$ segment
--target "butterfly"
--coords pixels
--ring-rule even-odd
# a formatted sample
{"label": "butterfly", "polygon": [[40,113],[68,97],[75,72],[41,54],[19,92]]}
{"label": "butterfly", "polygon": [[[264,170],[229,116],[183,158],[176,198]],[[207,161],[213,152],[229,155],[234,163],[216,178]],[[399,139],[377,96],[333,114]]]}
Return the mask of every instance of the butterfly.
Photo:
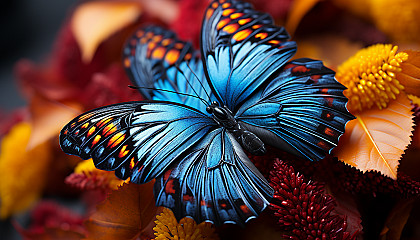
{"label": "butterfly", "polygon": [[216,224],[231,223],[242,225],[259,214],[268,204],[273,195],[273,190],[268,182],[248,158],[247,153],[261,155],[266,152],[265,143],[301,157],[315,161],[320,160],[336,146],[339,138],[344,132],[346,123],[354,118],[346,109],[347,98],[342,94],[345,87],[335,80],[333,71],[324,66],[320,60],[300,59],[289,61],[296,51],[296,45],[283,27],[274,26],[272,18],[268,14],[256,11],[249,3],[232,0],[213,0],[204,13],[201,35],[201,52],[194,50],[192,44],[178,39],[173,32],[154,26],[138,29],[127,42],[123,52],[123,63],[131,80],[148,100],[122,103],[98,108],[82,114],[68,123],[60,132],[60,144],[64,152],[92,160],[98,169],[113,171],[118,178],[141,184],[156,179],[154,187],[156,205],[171,208],[178,219],[188,215],[198,222],[210,221]]}

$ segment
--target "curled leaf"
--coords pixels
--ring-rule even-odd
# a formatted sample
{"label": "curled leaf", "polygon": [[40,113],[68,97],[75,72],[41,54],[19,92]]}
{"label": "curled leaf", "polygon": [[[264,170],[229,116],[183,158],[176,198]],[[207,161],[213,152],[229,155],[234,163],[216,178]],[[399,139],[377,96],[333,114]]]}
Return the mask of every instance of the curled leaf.
{"label": "curled leaf", "polygon": [[420,52],[418,51],[404,51],[408,54],[408,58],[405,62],[401,63],[401,72],[397,73],[396,77],[405,88],[404,91],[409,94],[414,94],[412,95],[420,96]]}
{"label": "curled leaf", "polygon": [[124,239],[131,239],[141,235],[148,226],[151,221],[152,223],[157,211],[153,195],[153,189],[154,181],[140,185],[131,183],[125,184],[117,190],[112,191],[106,200],[102,204],[98,205],[96,210],[85,223],[88,233],[87,239],[99,239],[103,240]]}
{"label": "curled leaf", "polygon": [[100,44],[102,42],[119,30],[120,30],[136,20],[142,14],[142,9],[139,3],[134,2],[110,1],[92,1],[79,5],[75,11],[71,23],[73,32],[82,52],[82,58],[84,62],[89,62],[93,57],[97,48]]}
{"label": "curled leaf", "polygon": [[69,121],[80,113],[80,107],[73,103],[68,105],[55,101],[51,101],[45,98],[40,95],[34,94],[32,98],[31,97],[30,108],[32,130],[27,149],[30,149],[38,145],[55,136],[57,136],[62,127]]}
{"label": "curled leaf", "polygon": [[334,151],[339,160],[345,163],[355,167],[363,172],[374,170],[380,172],[386,176],[396,179],[399,160],[410,142],[413,128],[414,125],[410,102],[405,94],[401,94],[395,101],[391,101],[388,107],[382,110],[374,109],[366,110],[355,115],[357,119],[351,121],[347,124],[345,133],[340,139],[339,145]]}

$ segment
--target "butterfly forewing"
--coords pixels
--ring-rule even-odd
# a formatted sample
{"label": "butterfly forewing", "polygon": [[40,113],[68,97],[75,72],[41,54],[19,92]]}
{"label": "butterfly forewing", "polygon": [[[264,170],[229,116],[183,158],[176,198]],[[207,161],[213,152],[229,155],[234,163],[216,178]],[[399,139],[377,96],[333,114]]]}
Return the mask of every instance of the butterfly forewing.
{"label": "butterfly forewing", "polygon": [[203,65],[198,53],[193,48],[191,43],[179,40],[173,32],[158,27],[155,26],[138,29],[127,42],[124,51],[124,56],[123,63],[130,78],[135,85],[139,87],[140,92],[148,99],[168,101],[180,103],[196,108],[205,112],[206,105],[198,98],[187,95],[192,95],[203,98],[206,101],[210,101],[215,100],[204,74]]}
{"label": "butterfly forewing", "polygon": [[271,17],[267,14],[256,11],[247,3],[229,0],[221,1],[212,1],[206,11],[203,22],[201,37],[201,48],[203,61],[209,82],[220,102],[222,103],[234,112],[257,88],[269,80],[270,76],[292,57],[296,50],[296,45],[293,41],[288,41],[289,36],[285,29],[281,27],[274,26]]}
{"label": "butterfly forewing", "polygon": [[131,181],[137,183],[143,183],[151,180],[162,173],[170,164],[183,154],[189,151],[189,148],[202,139],[216,124],[213,120],[196,110],[180,104],[154,101],[155,102],[135,102],[118,104],[100,108],[81,115],[64,127],[60,136],[60,144],[66,153],[77,155],[85,159],[92,158],[97,168],[110,171],[115,170],[117,176],[121,178],[131,177]]}

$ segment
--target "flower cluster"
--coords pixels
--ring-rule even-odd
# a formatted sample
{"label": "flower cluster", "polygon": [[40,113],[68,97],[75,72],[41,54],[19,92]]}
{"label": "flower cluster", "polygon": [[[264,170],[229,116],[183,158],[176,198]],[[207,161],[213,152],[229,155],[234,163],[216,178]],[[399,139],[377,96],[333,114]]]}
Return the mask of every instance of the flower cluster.
{"label": "flower cluster", "polygon": [[[152,24],[157,24],[173,30],[181,39],[191,41],[198,50],[203,13],[209,2],[204,0],[162,0],[106,1],[81,1],[69,13],[68,19],[63,23],[47,61],[43,63],[34,63],[25,59],[17,61],[14,69],[16,80],[29,105],[9,114],[0,109],[0,224],[9,222],[22,237],[30,239],[232,239],[397,239],[404,235],[417,240],[420,236],[407,231],[420,224],[420,219],[413,215],[409,218],[412,206],[420,202],[420,162],[418,158],[420,147],[420,63],[419,26],[420,2],[407,0],[384,0],[352,1],[245,0],[253,5],[257,10],[269,13],[276,24],[285,26],[298,46],[297,57],[306,57],[323,60],[324,64],[336,71],[336,79],[348,89],[343,93],[348,99],[347,108],[357,118],[348,123],[335,148],[323,160],[316,162],[305,160],[267,145],[267,155],[248,157],[275,190],[269,205],[257,219],[248,220],[244,228],[231,224],[216,226],[208,222],[197,222],[191,218],[176,219],[172,211],[155,205],[153,181],[140,185],[118,179],[113,172],[96,169],[92,160],[81,161],[78,157],[64,155],[58,143],[58,135],[63,126],[79,114],[88,110],[110,104],[145,99],[136,89],[129,88],[130,82],[121,60],[121,54],[125,41],[137,27]],[[381,214],[372,210],[372,206],[381,207]]]}

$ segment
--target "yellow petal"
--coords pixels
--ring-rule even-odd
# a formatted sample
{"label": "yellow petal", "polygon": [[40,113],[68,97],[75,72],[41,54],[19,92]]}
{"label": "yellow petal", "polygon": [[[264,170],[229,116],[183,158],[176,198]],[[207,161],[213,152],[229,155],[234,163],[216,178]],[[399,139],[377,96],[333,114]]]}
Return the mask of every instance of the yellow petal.
{"label": "yellow petal", "polygon": [[305,14],[311,10],[319,0],[294,0],[287,20],[285,26],[288,31],[292,36],[295,31],[302,18],[306,15]]}
{"label": "yellow petal", "polygon": [[31,132],[30,124],[26,122],[22,122],[15,125],[8,134],[2,140],[0,153],[0,218],[4,219],[13,214],[24,210],[37,200],[41,193],[45,184],[46,176],[48,172],[51,155],[51,145],[47,142],[43,143],[35,147],[28,151],[25,150],[28,143]]}
{"label": "yellow petal", "polygon": [[88,62],[92,59],[98,46],[105,40],[113,34],[138,19],[142,12],[141,6],[135,2],[123,2],[117,1],[113,2],[109,1],[96,1],[84,3],[78,6],[73,15],[71,24],[72,30],[81,49],[83,62]]}

